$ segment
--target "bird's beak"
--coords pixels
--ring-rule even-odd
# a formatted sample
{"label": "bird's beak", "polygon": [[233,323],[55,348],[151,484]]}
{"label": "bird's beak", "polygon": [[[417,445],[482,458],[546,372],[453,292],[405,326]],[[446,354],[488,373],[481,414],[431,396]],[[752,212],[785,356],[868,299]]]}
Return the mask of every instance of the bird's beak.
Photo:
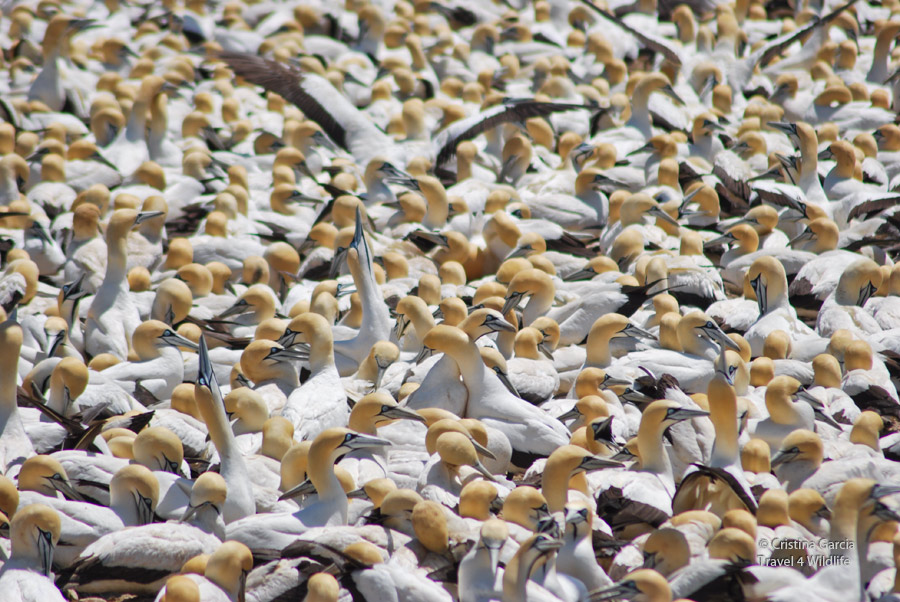
{"label": "bird's beak", "polygon": [[44,576],[49,578],[51,573],[53,552],[55,547],[52,540],[52,532],[38,529],[39,533],[38,542],[38,550],[41,566],[41,570]]}
{"label": "bird's beak", "polygon": [[662,92],[674,101],[678,105],[684,106],[685,104],[684,100],[677,94],[671,85],[667,84],[661,88],[661,92]]}
{"label": "bird's beak", "polygon": [[394,406],[382,412],[382,416],[394,419],[402,420],[402,419],[415,421],[423,423],[428,421],[416,411],[403,406]]}
{"label": "bird's beak", "polygon": [[500,313],[503,315],[506,315],[510,309],[517,306],[520,301],[523,297],[524,293],[517,292],[513,292],[508,294],[506,298],[503,306]]}
{"label": "bird's beak", "polygon": [[679,227],[680,225],[677,220],[664,211],[661,207],[652,207],[647,213],[660,219],[674,226]]}
{"label": "bird's beak", "polygon": [[167,329],[160,338],[166,343],[172,346],[177,347],[181,346],[195,351],[199,351],[200,347],[198,344],[175,332]]}
{"label": "bird's beak", "polygon": [[581,416],[581,412],[577,408],[573,407],[572,409],[558,416],[557,419],[563,422],[572,419],[576,419]]}
{"label": "bird's beak", "polygon": [[790,462],[800,454],[799,449],[795,447],[787,450],[780,450],[771,458],[771,467],[774,468],[786,462]]}
{"label": "bird's beak", "polygon": [[52,339],[50,343],[49,348],[47,351],[47,357],[54,357],[56,352],[59,347],[64,341],[66,336],[66,332],[64,330],[60,330]]}
{"label": "bird's beak", "polygon": [[364,434],[357,433],[354,438],[344,444],[347,448],[356,449],[375,447],[382,447],[391,446],[392,444],[389,440]]}
{"label": "bird's beak", "polygon": [[687,420],[697,417],[709,416],[709,412],[701,410],[696,410],[688,408],[680,408],[668,414],[668,418],[680,421]]}
{"label": "bird's beak", "polygon": [[242,299],[236,302],[231,306],[220,313],[217,317],[221,319],[237,315],[242,315],[251,312],[255,308]]}
{"label": "bird's beak", "polygon": [[619,332],[626,336],[635,339],[641,338],[649,340],[655,340],[656,338],[653,334],[633,324],[629,323]]}
{"label": "bird's beak", "polygon": [[267,358],[275,359],[277,361],[291,360],[296,361],[304,361],[309,359],[308,351],[290,348],[288,349],[276,349],[269,352]]}
{"label": "bird's beak", "polygon": [[148,220],[165,214],[161,211],[148,211],[146,212],[139,212],[135,219],[135,224],[137,225],[142,223]]}
{"label": "bird's beak", "polygon": [[414,363],[417,364],[421,363],[425,359],[434,353],[434,350],[423,346],[422,350],[419,353],[414,360]]}
{"label": "bird's beak", "polygon": [[282,501],[295,498],[304,495],[315,493],[316,489],[310,480],[308,478],[295,487],[284,493],[278,498],[278,501]]}

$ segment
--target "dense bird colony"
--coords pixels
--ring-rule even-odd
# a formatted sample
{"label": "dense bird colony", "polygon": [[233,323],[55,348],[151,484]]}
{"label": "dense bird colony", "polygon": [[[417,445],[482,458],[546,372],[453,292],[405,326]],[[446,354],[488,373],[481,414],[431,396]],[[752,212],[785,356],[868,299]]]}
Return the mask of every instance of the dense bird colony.
{"label": "dense bird colony", "polygon": [[900,600],[900,283],[900,44],[900,1],[662,0],[370,0],[94,1],[27,0],[2,3],[0,50],[0,601],[11,602],[99,599],[180,602],[482,602],[637,600],[857,602]]}

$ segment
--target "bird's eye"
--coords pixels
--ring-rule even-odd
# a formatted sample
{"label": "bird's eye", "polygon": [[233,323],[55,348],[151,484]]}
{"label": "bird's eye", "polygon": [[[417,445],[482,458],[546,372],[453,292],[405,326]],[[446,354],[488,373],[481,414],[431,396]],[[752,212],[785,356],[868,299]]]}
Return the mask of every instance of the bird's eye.
{"label": "bird's eye", "polygon": [[714,323],[712,321],[708,321],[706,324],[706,327],[709,328],[714,328],[716,327]]}
{"label": "bird's eye", "polygon": [[344,441],[347,442],[351,441],[353,439],[354,435],[351,433],[347,433],[344,438]]}

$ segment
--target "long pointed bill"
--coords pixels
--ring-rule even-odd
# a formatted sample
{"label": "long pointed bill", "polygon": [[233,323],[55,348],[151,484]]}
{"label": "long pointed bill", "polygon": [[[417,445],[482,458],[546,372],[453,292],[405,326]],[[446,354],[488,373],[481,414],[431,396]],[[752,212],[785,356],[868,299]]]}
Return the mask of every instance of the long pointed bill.
{"label": "long pointed bill", "polygon": [[538,350],[546,357],[551,360],[553,360],[553,352],[547,342],[541,342],[538,346]]}
{"label": "long pointed bill", "polygon": [[797,236],[789,241],[789,246],[792,246],[797,243],[815,239],[815,234],[808,228],[806,228]]}
{"label": "long pointed bill", "polygon": [[622,463],[605,458],[603,458],[596,456],[587,456],[582,462],[580,466],[583,470],[588,471],[598,470],[606,468],[618,468],[623,467]]}
{"label": "long pointed bill", "polygon": [[309,359],[309,355],[308,352],[291,348],[292,349],[287,349],[273,348],[267,356],[268,359],[272,359],[278,361],[304,361]]}
{"label": "long pointed bill", "polygon": [[582,413],[578,409],[573,407],[572,409],[564,413],[557,417],[559,421],[564,421],[572,419],[576,419],[580,417]]}
{"label": "long pointed bill", "polygon": [[356,433],[354,437],[349,441],[345,442],[344,446],[353,449],[360,449],[374,447],[384,447],[393,445],[389,440],[364,434]]}
{"label": "long pointed bill", "polygon": [[363,222],[359,206],[357,206],[356,210],[354,235],[349,248],[358,249],[363,242],[364,239]]}
{"label": "long pointed bill", "polygon": [[395,325],[392,331],[392,336],[398,341],[402,338],[409,323],[409,320],[402,314],[397,316]]}
{"label": "long pointed bill", "polygon": [[174,347],[184,347],[196,351],[200,348],[198,344],[175,332],[167,329],[160,337],[165,343]]}
{"label": "long pointed bill", "polygon": [[376,362],[376,375],[374,383],[374,390],[378,390],[381,386],[383,378],[387,368],[387,366],[382,366]]}
{"label": "long pointed bill", "polygon": [[491,331],[496,332],[504,331],[507,332],[517,332],[517,327],[509,322],[505,319],[496,317],[490,314],[485,320],[483,324],[488,327]]}
{"label": "long pointed bill", "polygon": [[44,576],[49,578],[52,566],[52,560],[54,549],[51,532],[38,529],[38,550],[41,566],[41,570]]}
{"label": "long pointed bill", "polygon": [[49,477],[52,487],[64,495],[67,499],[75,501],[84,501],[83,496],[78,492],[74,488],[69,481],[58,474]]}
{"label": "long pointed bill", "polygon": [[527,256],[526,255],[532,250],[530,246],[521,246],[517,247],[507,255],[505,259],[508,259]]}
{"label": "long pointed bill", "polygon": [[509,294],[506,298],[503,306],[500,313],[505,316],[513,307],[516,307],[524,295],[523,293],[514,292]]}
{"label": "long pointed bill", "polygon": [[136,225],[159,216],[165,215],[163,211],[148,211],[138,213],[135,219],[135,223]]}
{"label": "long pointed bill", "polygon": [[201,336],[200,339],[198,361],[198,376],[197,385],[208,388],[212,396],[213,400],[219,400],[218,402],[224,405],[223,397],[219,388],[211,362],[208,348],[205,337]]}
{"label": "long pointed bill", "polygon": [[179,522],[186,523],[192,519],[208,501],[204,503],[197,506],[194,506],[189,504],[181,518],[180,517]]}
{"label": "long pointed bill", "polygon": [[708,416],[709,412],[702,410],[698,410],[687,408],[680,408],[668,414],[668,418],[680,421],[687,420],[698,417]]}
{"label": "long pointed bill", "polygon": [[153,522],[154,516],[153,499],[143,496],[138,493],[136,503],[138,518],[141,524],[149,524]]}
{"label": "long pointed bill", "polygon": [[870,493],[870,497],[874,499],[878,499],[899,494],[900,494],[900,486],[892,485],[876,484]]}
{"label": "long pointed bill", "polygon": [[767,303],[766,286],[762,279],[762,274],[759,274],[758,276],[750,281],[750,285],[757,297],[758,309],[761,316],[766,314],[767,310]]}
{"label": "long pointed bill", "polygon": [[83,290],[82,285],[86,274],[83,272],[76,280],[71,283],[65,284],[62,289],[63,293],[63,300],[77,300],[87,295],[87,292]]}
{"label": "long pointed bill", "polygon": [[620,396],[621,399],[632,403],[639,406],[648,404],[653,402],[655,400],[647,395],[628,386]]}
{"label": "long pointed bill", "polygon": [[46,351],[47,357],[54,357],[56,352],[60,346],[64,341],[66,336],[66,332],[64,330],[60,330],[57,334],[52,337],[49,342],[50,343],[49,347]]}
{"label": "long pointed bill", "polygon": [[872,296],[878,288],[871,282],[867,282],[865,286],[861,288],[859,296],[857,303],[858,306],[863,307],[871,296]]}
{"label": "long pointed bill", "polygon": [[307,479],[295,487],[284,493],[278,498],[278,501],[282,501],[295,498],[304,495],[316,493],[315,487],[309,479]]}
{"label": "long pointed bill", "polygon": [[823,402],[814,396],[807,390],[804,388],[800,388],[796,394],[798,399],[802,400],[812,406],[814,410],[821,411],[825,409]]}
{"label": "long pointed bill", "polygon": [[632,382],[626,379],[611,376],[607,373],[604,379],[600,384],[601,388],[607,388],[617,386],[631,386]]}
{"label": "long pointed bill", "polygon": [[340,299],[341,297],[349,295],[358,291],[351,285],[343,283],[338,283],[336,287],[335,294],[335,299]]}
{"label": "long pointed bill", "polygon": [[499,367],[495,367],[493,370],[499,379],[507,389],[511,393],[516,397],[520,397],[518,392],[514,385],[510,380],[507,374],[502,371]]}
{"label": "long pointed bill", "polygon": [[798,448],[792,448],[788,450],[781,450],[772,457],[771,466],[773,469],[782,464],[791,461],[798,456],[800,452]]}
{"label": "long pointed bill", "polygon": [[433,354],[435,351],[427,347],[423,347],[419,353],[414,360],[414,363],[417,364],[421,363],[425,359]]}
{"label": "long pointed bill", "polygon": [[423,423],[428,421],[416,411],[403,406],[394,406],[382,412],[381,414],[389,418],[401,420],[403,419],[407,420],[411,420]]}
{"label": "long pointed bill", "polygon": [[253,307],[243,300],[239,300],[230,307],[221,312],[216,318],[222,319],[237,315],[241,315],[253,311]]}
{"label": "long pointed bill", "polygon": [[483,446],[476,440],[474,438],[470,438],[470,440],[477,453],[482,456],[492,459],[496,460],[496,457],[490,450]]}
{"label": "long pointed bill", "polygon": [[473,467],[483,476],[489,481],[496,482],[497,479],[490,472],[480,461],[476,461]]}
{"label": "long pointed bill", "polygon": [[643,338],[641,339],[655,340],[656,338],[653,334],[630,323],[619,332],[630,338],[636,339]]}
{"label": "long pointed bill", "polygon": [[665,94],[677,104],[684,106],[685,104],[684,100],[676,93],[674,89],[671,85],[667,84],[660,89]]}
{"label": "long pointed bill", "polygon": [[676,227],[680,226],[676,219],[671,216],[665,211],[661,208],[653,207],[647,213],[660,219]]}
{"label": "long pointed bill", "polygon": [[291,347],[294,343],[295,338],[297,333],[288,328],[287,327],[284,333],[276,342],[280,344],[281,346],[286,348]]}
{"label": "long pointed bill", "polygon": [[628,462],[633,461],[637,458],[632,452],[625,447],[623,447],[616,452],[610,459],[621,462]]}
{"label": "long pointed bill", "polygon": [[596,591],[592,593],[589,599],[593,602],[601,602],[618,599],[631,599],[641,592],[634,586],[633,582],[625,581],[616,584],[608,588]]}
{"label": "long pointed bill", "polygon": [[740,348],[735,341],[734,341],[729,337],[714,323],[710,321],[704,326],[701,329],[711,340],[718,343],[724,348],[739,352]]}
{"label": "long pointed bill", "polygon": [[703,244],[704,248],[710,248],[721,245],[725,245],[732,244],[736,240],[734,236],[729,233],[710,240]]}

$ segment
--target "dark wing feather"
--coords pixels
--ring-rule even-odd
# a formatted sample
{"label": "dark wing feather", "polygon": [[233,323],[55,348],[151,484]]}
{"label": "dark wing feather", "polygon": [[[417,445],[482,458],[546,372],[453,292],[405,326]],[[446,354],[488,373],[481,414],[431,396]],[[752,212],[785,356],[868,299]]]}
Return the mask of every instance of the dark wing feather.
{"label": "dark wing feather", "polygon": [[234,73],[247,81],[280,95],[301,109],[305,115],[317,123],[329,137],[346,150],[345,130],[319,101],[303,89],[303,74],[299,70],[272,60],[246,53],[222,51],[216,56],[227,63]]}
{"label": "dark wing feather", "polygon": [[827,15],[816,21],[812,21],[804,27],[798,29],[792,32],[779,37],[765,45],[749,57],[756,59],[753,65],[760,64],[765,65],[772,59],[793,43],[813,30],[818,27],[826,25],[835,18],[842,12],[857,2],[857,0],[850,0],[849,2],[839,7]]}
{"label": "dark wing feather", "polygon": [[848,215],[848,219],[852,219],[860,217],[868,218],[870,215],[895,206],[900,202],[900,196],[893,196],[891,197],[886,197],[863,202],[853,208]]}
{"label": "dark wing feather", "polygon": [[467,128],[459,134],[451,135],[438,151],[436,165],[440,166],[450,160],[454,155],[459,143],[473,138],[504,123],[519,122],[536,117],[543,117],[553,113],[577,109],[590,109],[594,107],[576,104],[531,101],[527,100],[506,104],[504,110],[495,112]]}
{"label": "dark wing feather", "polygon": [[660,40],[653,38],[647,36],[630,26],[621,19],[613,14],[604,11],[589,0],[581,0],[583,4],[605,18],[611,21],[640,41],[642,45],[657,53],[662,55],[668,60],[677,66],[681,66],[682,62],[677,53],[671,48],[666,45]]}

